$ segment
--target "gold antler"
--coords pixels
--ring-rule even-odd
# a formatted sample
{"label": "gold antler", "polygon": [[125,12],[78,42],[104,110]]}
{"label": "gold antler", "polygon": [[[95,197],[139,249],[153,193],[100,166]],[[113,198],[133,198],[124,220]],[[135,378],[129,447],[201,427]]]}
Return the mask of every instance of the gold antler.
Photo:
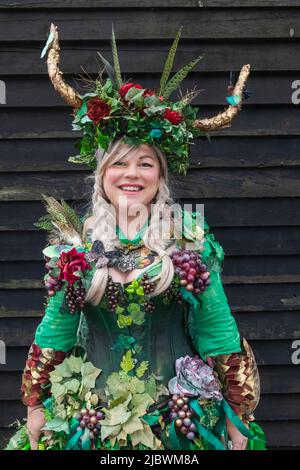
{"label": "gold antler", "polygon": [[60,54],[59,53],[60,49],[58,39],[58,34],[57,27],[51,22],[50,33],[54,36],[51,45],[49,46],[48,59],[47,57],[48,72],[50,79],[55,89],[67,103],[74,108],[79,108],[82,103],[80,96],[74,91],[72,87],[65,82],[63,78],[63,73],[59,69]]}
{"label": "gold antler", "polygon": [[236,115],[241,110],[242,96],[243,89],[250,72],[250,65],[248,64],[242,67],[239,77],[233,90],[232,95],[240,97],[240,104],[236,105],[230,105],[226,110],[211,118],[195,120],[194,127],[204,131],[211,131],[226,127],[230,127],[231,122]]}

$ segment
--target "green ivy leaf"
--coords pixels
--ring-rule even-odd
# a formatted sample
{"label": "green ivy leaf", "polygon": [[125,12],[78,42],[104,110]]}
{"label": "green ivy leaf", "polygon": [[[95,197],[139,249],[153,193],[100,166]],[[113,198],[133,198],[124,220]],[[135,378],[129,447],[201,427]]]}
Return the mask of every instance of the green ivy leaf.
{"label": "green ivy leaf", "polygon": [[127,308],[128,312],[132,315],[132,314],[136,314],[141,311],[140,306],[140,305],[136,303],[130,303]]}
{"label": "green ivy leaf", "polygon": [[84,136],[81,141],[80,154],[82,155],[86,155],[91,153],[93,149],[93,145],[91,140],[89,136]]}
{"label": "green ivy leaf", "polygon": [[156,95],[152,95],[144,98],[144,102],[145,106],[149,107],[162,106],[162,101]]}
{"label": "green ivy leaf", "polygon": [[120,314],[124,312],[125,309],[122,307],[118,305],[116,308],[115,312],[117,313],[115,314]]}
{"label": "green ivy leaf", "polygon": [[165,112],[166,108],[166,106],[153,106],[149,108],[145,108],[144,111],[148,116],[152,116],[157,114],[161,115]]}
{"label": "green ivy leaf", "polygon": [[132,317],[130,315],[126,315],[120,314],[118,317],[117,323],[119,327],[120,328],[124,328],[131,325],[132,323]]}
{"label": "green ivy leaf", "polygon": [[131,401],[132,413],[139,415],[137,416],[142,416],[146,414],[148,406],[154,403],[154,401],[151,396],[146,393],[141,393],[143,394],[135,394],[132,399]]}
{"label": "green ivy leaf", "polygon": [[136,339],[131,336],[121,335],[120,334],[118,338],[115,342],[112,348],[113,350],[118,351],[122,351],[131,347],[132,344],[134,344],[135,340]]}
{"label": "green ivy leaf", "polygon": [[80,270],[76,270],[78,271],[74,271],[73,274],[76,276],[80,278],[83,278],[84,277],[84,273]]}
{"label": "green ivy leaf", "polygon": [[65,388],[63,384],[59,383],[53,383],[51,387],[51,392],[54,397],[56,400],[59,399],[65,395]]}
{"label": "green ivy leaf", "polygon": [[136,290],[136,294],[140,296],[144,296],[144,290],[142,286],[141,286]]}
{"label": "green ivy leaf", "polygon": [[134,369],[134,362],[132,356],[132,352],[130,349],[129,352],[128,350],[124,356],[123,354],[122,360],[120,364],[121,369],[125,372],[127,373]]}
{"label": "green ivy leaf", "polygon": [[142,310],[138,310],[131,314],[132,319],[132,323],[137,324],[135,325],[140,325],[144,323],[145,319],[145,314]]}
{"label": "green ivy leaf", "polygon": [[147,361],[142,361],[138,368],[136,370],[136,376],[139,378],[141,378],[145,373],[149,367],[149,362]]}
{"label": "green ivy leaf", "polygon": [[41,428],[42,431],[47,430],[47,431],[64,432],[69,435],[70,431],[68,422],[58,417],[56,417],[52,420],[47,422],[46,425]]}
{"label": "green ivy leaf", "polygon": [[65,389],[66,393],[70,392],[77,393],[80,387],[80,383],[77,379],[73,379],[70,381],[66,381],[64,384]]}
{"label": "green ivy leaf", "polygon": [[92,122],[92,120],[86,115],[80,120],[81,124],[85,124],[89,122]]}
{"label": "green ivy leaf", "polygon": [[87,111],[87,101],[84,101],[81,106],[77,111],[76,113],[76,117],[80,119],[84,116],[86,115]]}
{"label": "green ivy leaf", "polygon": [[56,278],[58,277],[60,273],[60,269],[58,268],[53,268],[55,269],[51,269],[51,276]]}
{"label": "green ivy leaf", "polygon": [[97,131],[97,142],[101,148],[106,150],[108,148],[109,140],[110,142],[110,137],[107,135],[101,132],[100,128],[98,126]]}
{"label": "green ivy leaf", "polygon": [[116,372],[113,372],[108,378],[106,382],[106,391],[115,399],[119,399],[121,396],[123,399],[127,397],[128,393],[128,389],[126,383],[123,383],[125,382],[121,380],[120,374]]}
{"label": "green ivy leaf", "polygon": [[149,395],[155,400],[156,394],[156,381],[153,375],[151,375],[145,382],[145,393],[147,393]]}
{"label": "green ivy leaf", "polygon": [[125,100],[129,102],[130,103],[134,103],[136,106],[141,107],[144,105],[144,99],[143,94],[145,90],[146,89],[138,89],[133,87],[129,89],[125,96]]}
{"label": "green ivy leaf", "polygon": [[121,425],[109,426],[103,425],[101,422],[101,439],[102,443],[107,437],[114,436],[116,436],[121,430]]}
{"label": "green ivy leaf", "polygon": [[129,390],[133,396],[138,393],[144,393],[145,391],[145,382],[137,377],[133,377],[130,379],[129,386]]}
{"label": "green ivy leaf", "polygon": [[103,410],[105,414],[105,419],[101,421],[101,428],[104,426],[114,426],[125,423],[130,417],[131,415],[131,411],[128,411],[128,405],[131,400],[132,396],[133,395],[129,394],[128,397],[125,402],[114,407],[110,409],[104,408]]}
{"label": "green ivy leaf", "polygon": [[134,293],[139,287],[139,283],[136,279],[134,280],[133,280],[129,286],[124,290],[129,293]]}
{"label": "green ivy leaf", "polygon": [[[90,279],[85,279],[87,278],[83,277],[81,279],[82,284],[86,291],[88,291],[88,290],[90,286]],[[90,277],[89,275],[88,277]]]}
{"label": "green ivy leaf", "polygon": [[140,345],[136,344],[133,349],[134,349],[135,353],[138,354],[142,351],[142,347]]}
{"label": "green ivy leaf", "polygon": [[59,375],[64,378],[68,378],[72,376],[73,371],[72,370],[69,366],[69,362],[67,357],[62,363],[56,366],[55,365],[55,370],[49,374],[51,378],[54,375]]}
{"label": "green ivy leaf", "polygon": [[62,251],[68,251],[72,249],[73,247],[70,245],[50,245],[45,248],[44,248],[42,252],[46,257],[51,258],[56,258],[56,260],[54,262],[54,267]]}
{"label": "green ivy leaf", "polygon": [[122,428],[126,433],[127,434],[131,434],[137,431],[142,430],[143,430],[143,424],[139,418],[138,416],[131,416],[126,423],[123,424]]}
{"label": "green ivy leaf", "polygon": [[81,369],[82,381],[82,385],[88,389],[94,388],[96,379],[102,371],[103,370],[96,368],[91,362],[87,362],[82,365]]}

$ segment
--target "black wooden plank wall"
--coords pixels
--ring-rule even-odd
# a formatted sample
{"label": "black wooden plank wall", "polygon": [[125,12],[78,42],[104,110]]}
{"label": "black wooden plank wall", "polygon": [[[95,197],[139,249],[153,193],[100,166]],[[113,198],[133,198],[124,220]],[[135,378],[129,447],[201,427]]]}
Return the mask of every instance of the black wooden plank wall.
{"label": "black wooden plank wall", "polygon": [[[89,190],[82,184],[87,171],[66,162],[66,157],[74,152],[75,137],[70,130],[71,112],[53,90],[48,79],[45,61],[40,56],[51,20],[60,27],[62,67],[69,81],[82,72],[80,65],[92,75],[98,71],[95,51],[100,50],[110,59],[111,25],[113,21],[117,37],[123,74],[149,87],[157,85],[168,48],[180,25],[185,26],[175,62],[175,70],[202,52],[206,55],[181,89],[196,87],[205,90],[194,100],[204,118],[223,110],[230,70],[237,71],[246,63],[252,64],[248,88],[253,93],[232,127],[214,134],[211,143],[202,139],[193,147],[190,171],[186,177],[174,180],[175,195],[184,202],[204,203],[207,220],[226,253],[223,278],[227,295],[241,331],[250,341],[258,360],[262,382],[262,397],[256,416],[266,431],[270,448],[300,448],[300,366],[292,364],[292,341],[299,338],[300,278],[299,228],[300,224],[300,139],[299,108],[291,101],[293,81],[300,80],[300,1],[150,0],[104,1],[22,1],[0,1],[0,79],[6,84],[6,104],[0,104],[0,327],[0,338],[7,344],[7,363],[0,366],[0,415],[1,445],[11,432],[7,425],[26,412],[19,400],[20,375],[35,329],[43,313],[44,291],[42,287],[43,267],[41,251],[46,237],[32,225],[42,213],[41,193],[51,194],[83,208]],[[77,82],[79,91],[83,91],[81,83]]]}

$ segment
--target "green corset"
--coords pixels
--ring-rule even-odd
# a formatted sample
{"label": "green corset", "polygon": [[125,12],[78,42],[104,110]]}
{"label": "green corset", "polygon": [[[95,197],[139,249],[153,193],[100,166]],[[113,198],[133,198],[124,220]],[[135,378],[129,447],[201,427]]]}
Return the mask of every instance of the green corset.
{"label": "green corset", "polygon": [[85,323],[87,327],[87,333],[82,344],[86,350],[88,358],[94,365],[102,370],[97,382],[97,387],[100,394],[104,390],[106,379],[111,373],[119,370],[122,357],[126,350],[121,347],[118,341],[120,334],[135,338],[135,345],[140,346],[140,351],[133,356],[139,361],[149,361],[149,368],[145,374],[145,378],[152,373],[166,386],[171,378],[175,375],[175,362],[177,358],[187,355],[192,355],[196,353],[188,333],[187,317],[188,311],[186,304],[179,305],[175,300],[170,305],[165,305],[159,297],[155,301],[155,311],[151,313],[146,312],[144,322],[140,325],[133,324],[127,327],[120,329],[117,323],[117,314],[99,307],[88,306],[83,311],[85,319]]}

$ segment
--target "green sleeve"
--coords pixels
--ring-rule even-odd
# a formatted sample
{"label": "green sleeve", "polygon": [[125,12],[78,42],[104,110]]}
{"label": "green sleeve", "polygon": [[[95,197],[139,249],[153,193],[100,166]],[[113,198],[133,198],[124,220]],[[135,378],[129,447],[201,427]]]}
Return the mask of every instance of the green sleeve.
{"label": "green sleeve", "polygon": [[[64,302],[66,283],[63,282],[61,289],[56,291],[55,295],[47,298],[48,302],[43,319],[36,331],[35,336],[35,343],[42,348],[50,348],[61,351],[67,352],[71,350],[77,341],[77,331],[80,317],[80,313],[71,314]],[[59,274],[59,269],[57,265],[58,260],[62,251],[70,250],[74,247],[71,245],[60,245],[56,244],[47,246],[43,251],[43,255],[52,268],[51,272],[51,276],[57,277]],[[48,274],[46,274],[43,280],[47,280]],[[76,247],[80,252],[82,249]]]}
{"label": "green sleeve", "polygon": [[42,321],[38,327],[35,334],[35,343],[42,348],[50,348],[67,352],[76,344],[77,338],[77,332],[80,316],[78,313],[71,315],[67,309],[61,309],[63,302],[65,288],[60,289],[62,290],[56,292],[54,296],[50,298],[48,305],[45,310],[45,314]]}
{"label": "green sleeve", "polygon": [[224,252],[222,247],[215,239],[213,234],[209,232],[209,227],[205,222],[205,234],[204,249],[201,253],[203,262],[207,265],[210,275],[211,283],[204,292],[197,294],[186,293],[185,298],[190,303],[189,326],[189,331],[196,349],[204,361],[209,356],[215,356],[221,354],[228,354],[241,351],[240,338],[236,322],[231,312],[226,295],[223,288],[221,275]]}

